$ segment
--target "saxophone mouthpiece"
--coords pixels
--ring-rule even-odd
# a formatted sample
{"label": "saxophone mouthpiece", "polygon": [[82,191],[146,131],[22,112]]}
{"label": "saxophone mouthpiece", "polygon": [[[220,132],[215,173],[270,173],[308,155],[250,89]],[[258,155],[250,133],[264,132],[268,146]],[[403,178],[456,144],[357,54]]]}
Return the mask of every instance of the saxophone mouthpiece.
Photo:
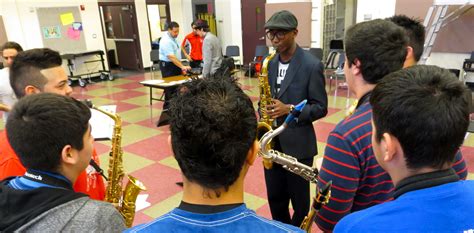
{"label": "saxophone mouthpiece", "polygon": [[103,169],[101,169],[99,165],[94,161],[96,160],[91,159],[89,164],[103,177],[104,177],[105,180],[108,181],[108,179],[105,175]]}
{"label": "saxophone mouthpiece", "polygon": [[80,101],[81,102],[87,106],[87,107],[92,108],[93,108],[93,104],[91,100],[89,99],[85,99]]}
{"label": "saxophone mouthpiece", "polygon": [[288,124],[294,120],[297,122],[298,120],[298,118],[302,110],[306,104],[307,102],[307,100],[305,99],[296,105],[292,112],[290,112],[290,113],[285,120],[285,122],[284,123],[288,125]]}

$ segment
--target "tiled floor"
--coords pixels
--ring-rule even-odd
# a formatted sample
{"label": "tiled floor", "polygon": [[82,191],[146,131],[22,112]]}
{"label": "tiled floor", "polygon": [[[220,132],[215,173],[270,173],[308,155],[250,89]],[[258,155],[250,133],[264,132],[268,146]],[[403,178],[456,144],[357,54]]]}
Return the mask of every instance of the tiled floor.
{"label": "tiled floor", "polygon": [[[179,204],[182,194],[182,188],[174,184],[182,180],[177,163],[172,155],[171,149],[167,142],[169,131],[168,126],[156,128],[156,122],[161,112],[162,102],[155,102],[149,106],[149,89],[139,84],[141,80],[149,79],[151,75],[147,73],[114,80],[91,84],[84,88],[74,87],[74,97],[81,99],[90,98],[95,105],[101,105],[116,104],[118,111],[123,121],[123,131],[122,145],[124,153],[123,158],[126,172],[138,178],[149,188],[145,193],[149,194],[148,202],[150,202],[151,206],[137,213],[134,224],[140,224],[151,220],[167,212]],[[329,112],[326,117],[314,123],[318,141],[319,150],[322,155],[328,134],[345,115],[346,106],[353,101],[346,98],[347,91],[341,88],[338,90],[337,97],[334,96],[334,85],[329,95]],[[245,201],[249,207],[265,217],[271,218],[266,196],[266,192],[261,162],[256,162],[254,167],[249,170],[245,185]],[[462,150],[469,167],[469,178],[474,180],[474,135],[468,135]],[[240,81],[244,90],[253,99],[255,106],[258,99],[257,79],[251,79],[241,76]],[[108,168],[108,152],[110,148],[110,141],[97,141],[96,148],[101,157],[101,167]],[[154,95],[160,95],[160,91],[155,91]]]}

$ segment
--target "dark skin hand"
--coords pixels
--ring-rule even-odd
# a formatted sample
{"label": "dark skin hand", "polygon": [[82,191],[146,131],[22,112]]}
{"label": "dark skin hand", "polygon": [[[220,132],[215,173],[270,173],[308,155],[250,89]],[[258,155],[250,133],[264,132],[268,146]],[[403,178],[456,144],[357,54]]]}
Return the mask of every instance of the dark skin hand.
{"label": "dark skin hand", "polygon": [[291,105],[282,103],[280,100],[276,99],[271,99],[273,104],[269,104],[267,107],[267,113],[271,118],[275,119],[282,116],[289,114],[290,110],[290,106]]}

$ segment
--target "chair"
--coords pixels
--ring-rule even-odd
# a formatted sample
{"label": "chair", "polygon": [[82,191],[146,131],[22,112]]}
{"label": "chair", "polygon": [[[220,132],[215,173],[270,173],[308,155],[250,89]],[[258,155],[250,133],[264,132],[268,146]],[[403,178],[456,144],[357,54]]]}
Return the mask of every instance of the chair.
{"label": "chair", "polygon": [[321,48],[309,48],[309,50],[308,50],[310,54],[311,54],[319,60],[322,61],[323,55],[323,49]]}
{"label": "chair", "polygon": [[[230,57],[232,57],[234,60],[234,62],[238,63],[239,67],[243,66],[242,65],[242,63],[240,59],[240,50],[239,46],[235,45],[230,45],[226,47],[226,49],[225,56]],[[236,57],[238,58],[233,58]]]}
{"label": "chair", "polygon": [[[339,78],[344,79],[344,73],[343,71],[345,59],[345,54],[343,50],[339,49],[333,49],[335,50],[330,50],[330,51],[326,60],[325,67],[325,76],[330,79],[329,80],[329,91],[331,91],[332,83],[333,78],[335,81],[335,95],[337,95],[338,85],[338,80]],[[349,96],[349,91],[348,93],[348,98]]]}
{"label": "chair", "polygon": [[[254,65],[262,62],[263,58],[267,56],[269,53],[269,48],[265,45],[257,45],[256,48],[255,52],[255,56],[253,60],[249,64],[249,77],[252,77],[252,65]],[[257,73],[257,70],[256,71]]]}
{"label": "chair", "polygon": [[150,64],[151,72],[151,78],[154,79],[154,72],[157,70],[159,70],[159,50],[151,50],[150,53],[151,66]]}

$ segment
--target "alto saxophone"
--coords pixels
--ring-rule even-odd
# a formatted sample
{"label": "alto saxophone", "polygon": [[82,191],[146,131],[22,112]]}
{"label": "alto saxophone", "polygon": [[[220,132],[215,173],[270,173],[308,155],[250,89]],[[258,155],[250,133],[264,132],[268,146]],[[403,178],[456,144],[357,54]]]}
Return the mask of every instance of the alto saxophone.
{"label": "alto saxophone", "polygon": [[121,141],[122,135],[121,131],[122,121],[119,115],[108,112],[94,106],[90,102],[88,106],[104,114],[113,119],[114,123],[113,135],[111,141],[111,150],[109,156],[109,163],[107,184],[105,197],[105,201],[112,203],[118,210],[124,219],[126,227],[130,227],[132,226],[135,213],[135,202],[140,191],[146,190],[144,184],[131,175],[128,175],[128,182],[124,190],[122,186],[122,181],[124,176],[123,161],[123,151],[121,145]]}
{"label": "alto saxophone", "polygon": [[[306,99],[296,106],[292,112],[287,117],[282,125],[275,130],[271,130],[264,134],[260,141],[260,149],[258,153],[263,159],[266,159],[279,164],[285,169],[300,176],[311,183],[317,184],[318,170],[302,163],[298,162],[296,158],[275,150],[267,148],[272,139],[283,132],[293,120],[297,121],[298,117],[306,103]],[[333,181],[329,181],[322,189],[318,190],[317,195],[314,199],[310,211],[301,224],[300,228],[307,232],[311,232],[311,227],[316,216],[316,212],[320,210],[321,207],[329,202],[331,193],[330,189]]]}
{"label": "alto saxophone", "polygon": [[[260,112],[260,119],[257,126],[257,139],[259,140],[268,131],[272,130],[272,126],[274,121],[266,112],[267,106],[272,103],[271,97],[272,98],[270,87],[268,79],[268,65],[270,60],[274,57],[276,53],[272,53],[264,59],[261,69],[260,73],[258,76],[259,80],[260,100],[259,106]],[[271,169],[272,165],[272,161],[266,158],[263,158],[263,164],[266,169]],[[266,149],[270,149],[272,146],[270,143],[266,146],[270,147]]]}

